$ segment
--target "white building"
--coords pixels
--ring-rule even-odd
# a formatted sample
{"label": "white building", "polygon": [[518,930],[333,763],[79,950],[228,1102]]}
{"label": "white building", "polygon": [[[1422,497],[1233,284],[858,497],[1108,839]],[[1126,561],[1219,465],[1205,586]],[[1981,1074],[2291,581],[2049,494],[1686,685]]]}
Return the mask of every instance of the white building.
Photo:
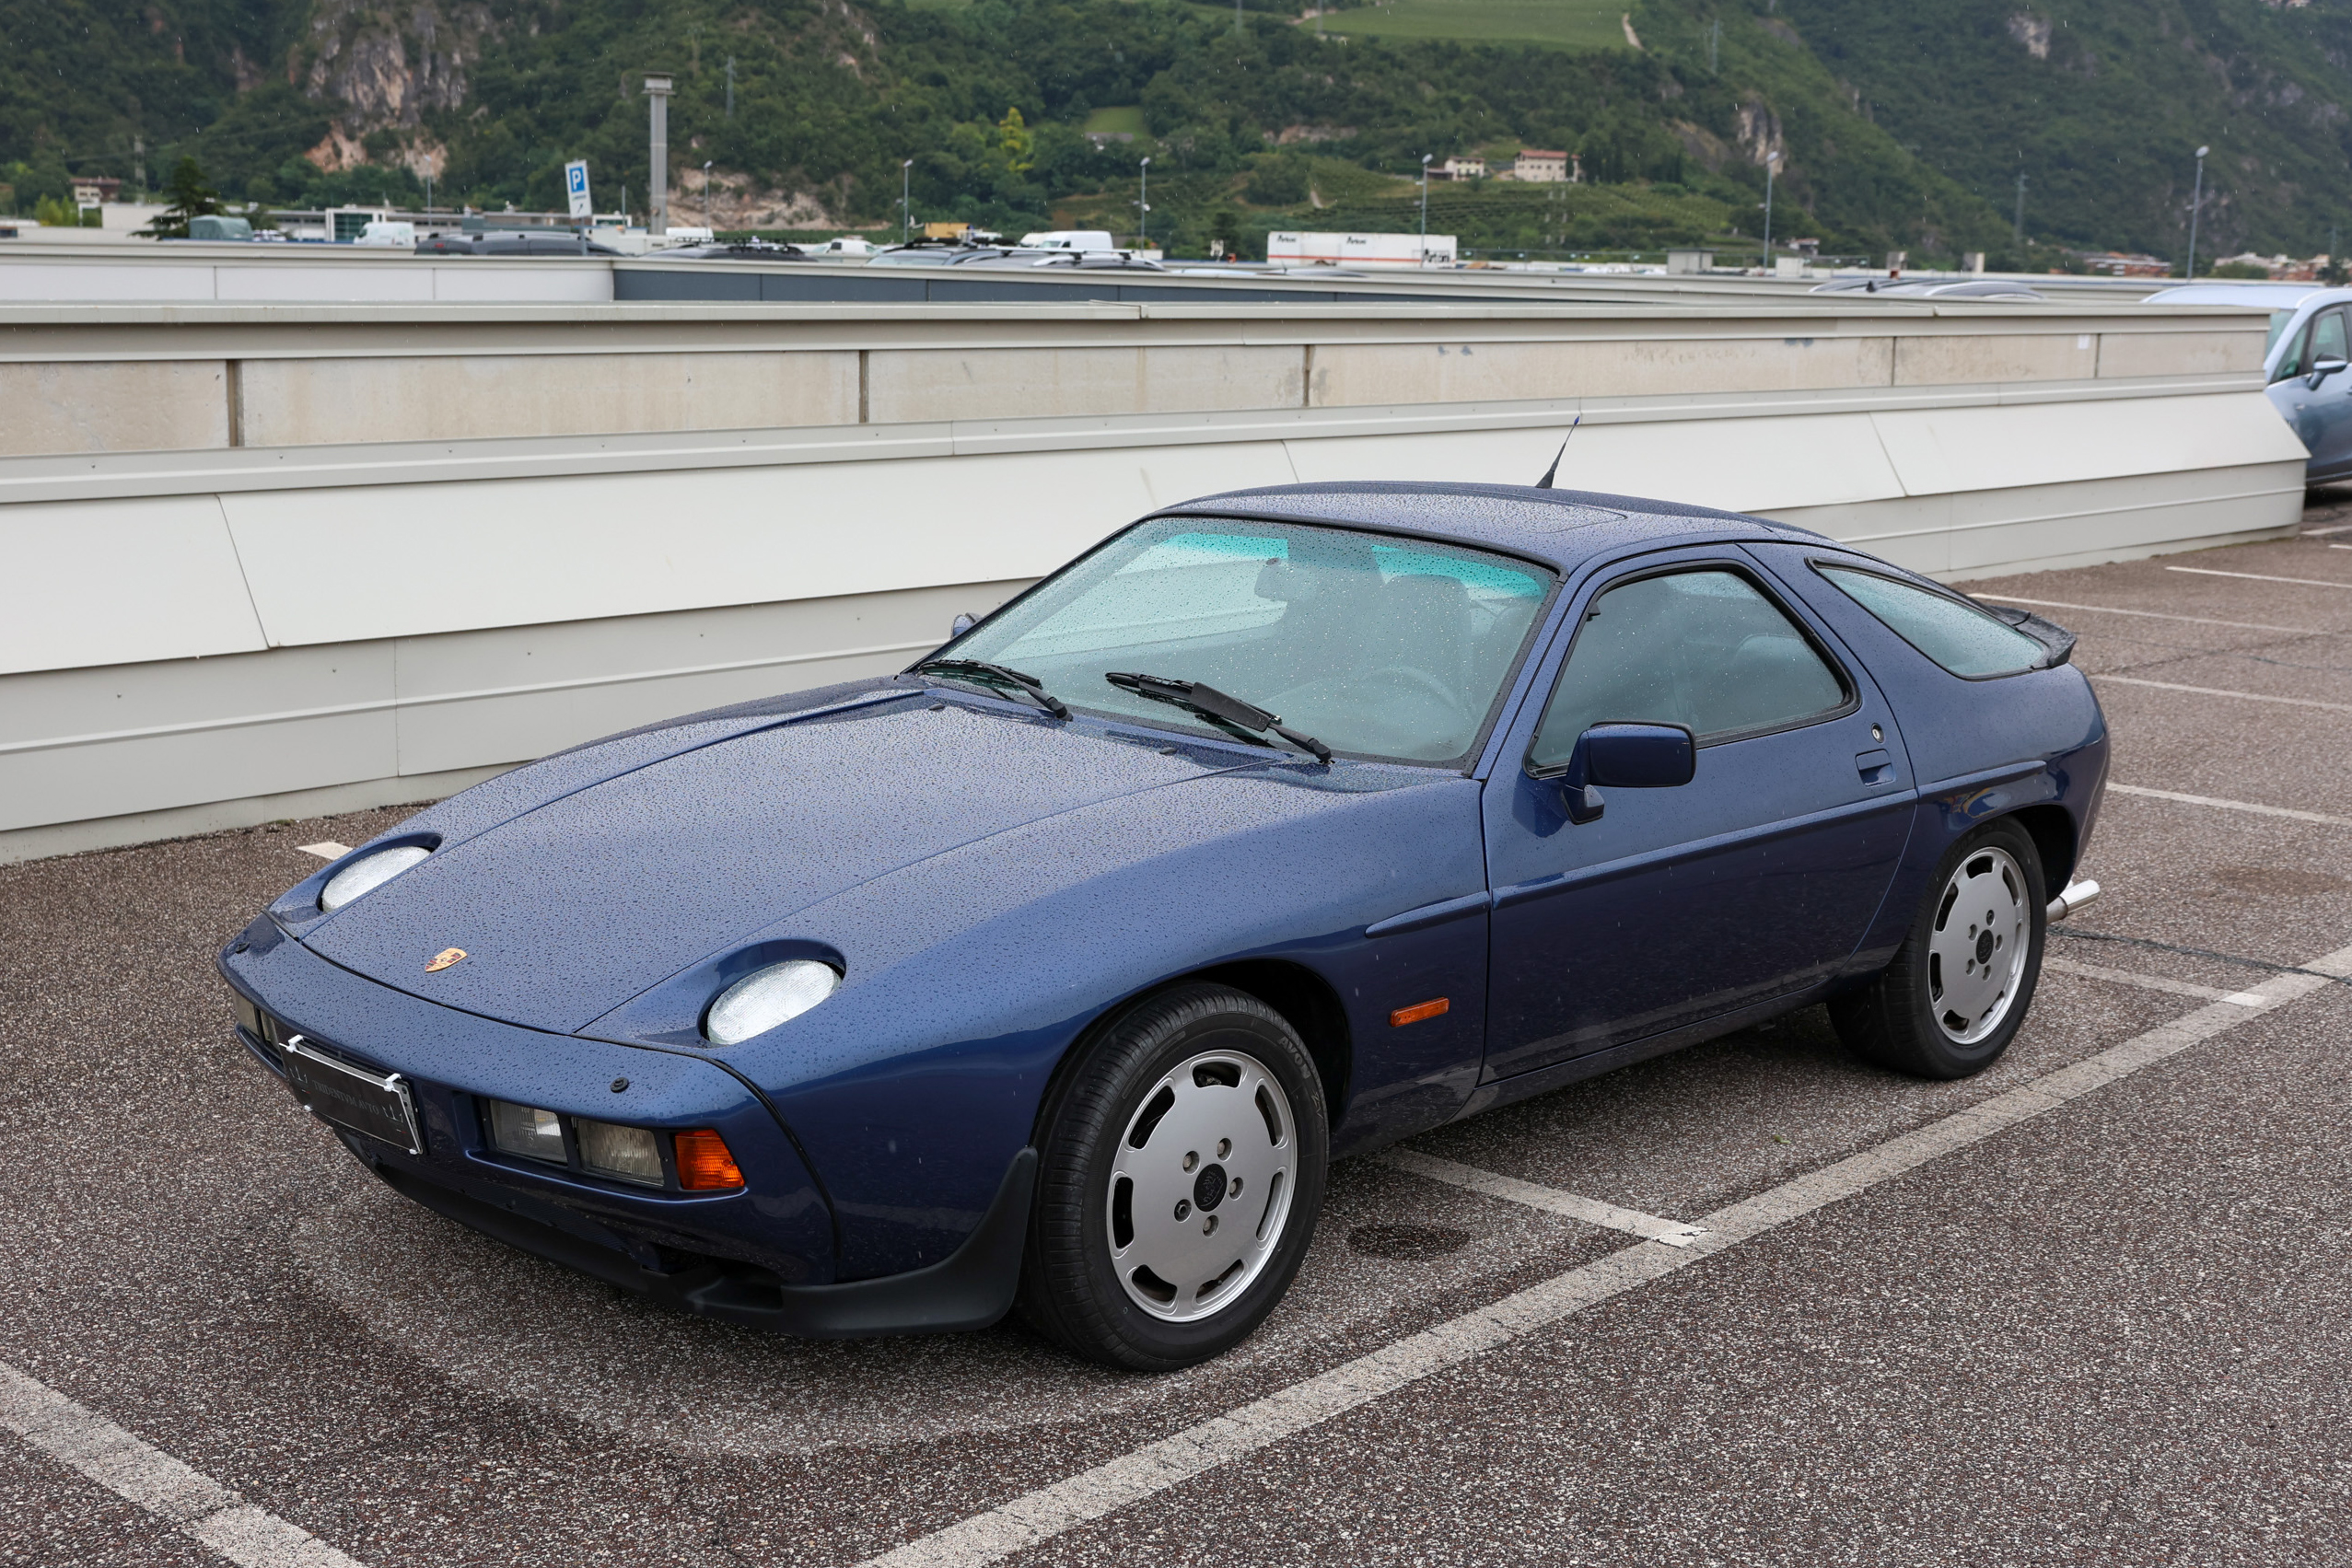
{"label": "white building", "polygon": [[1434,171],[1441,178],[1456,181],[1485,177],[1488,171],[1484,158],[1450,157]]}
{"label": "white building", "polygon": [[1509,171],[1510,179],[1523,182],[1568,182],[1570,179],[1570,153],[1524,147],[1517,156]]}

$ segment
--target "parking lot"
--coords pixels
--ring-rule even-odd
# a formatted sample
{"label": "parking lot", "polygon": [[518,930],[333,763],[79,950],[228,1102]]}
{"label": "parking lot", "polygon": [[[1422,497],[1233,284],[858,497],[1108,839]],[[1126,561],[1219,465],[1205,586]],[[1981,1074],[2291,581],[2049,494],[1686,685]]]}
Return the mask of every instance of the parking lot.
{"label": "parking lot", "polygon": [[506,1564],[1206,1563],[2327,1563],[2352,1553],[2352,493],[2316,494],[2300,539],[1967,586],[2073,628],[2116,738],[2111,791],[2083,867],[2106,900],[2054,933],[2032,1017],[1997,1069],[1958,1085],[1899,1079],[1846,1057],[1819,1009],[1563,1090],[1335,1168],[1316,1247],[1290,1297],[1248,1345],[1193,1372],[1148,1379],[1077,1365],[1010,1324],[978,1336],[804,1343],[668,1313],[484,1239],[401,1199],[364,1172],[232,1040],[214,949],[313,861],[299,845],[361,842],[405,814],[380,810],[0,868],[0,1563]]}

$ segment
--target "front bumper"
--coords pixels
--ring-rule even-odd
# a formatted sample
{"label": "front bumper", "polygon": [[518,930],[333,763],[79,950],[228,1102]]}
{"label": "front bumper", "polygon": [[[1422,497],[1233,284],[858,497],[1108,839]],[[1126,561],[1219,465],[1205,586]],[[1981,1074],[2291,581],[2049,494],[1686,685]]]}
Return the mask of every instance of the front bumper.
{"label": "front bumper", "polygon": [[[675,1050],[633,1046],[532,1030],[427,1003],[343,970],[291,940],[265,915],[220,956],[223,978],[276,1025],[237,1032],[255,1059],[283,1080],[285,1030],[362,1070],[401,1075],[413,1098],[418,1148],[399,1146],[342,1125],[333,1130],[352,1154],[402,1194],[509,1244],[681,1309],[810,1337],[846,1337],[984,1327],[1008,1309],[1018,1276],[1036,1155],[1026,1149],[1010,1164],[984,1222],[952,1257],[930,1268],[880,1279],[835,1283],[837,1243],[831,1209],[788,1131],[754,1089],[712,1060]],[[645,1191],[501,1154],[489,1146],[478,1105],[492,1098],[663,1131],[716,1127],[741,1167],[747,1186],[720,1195]]]}

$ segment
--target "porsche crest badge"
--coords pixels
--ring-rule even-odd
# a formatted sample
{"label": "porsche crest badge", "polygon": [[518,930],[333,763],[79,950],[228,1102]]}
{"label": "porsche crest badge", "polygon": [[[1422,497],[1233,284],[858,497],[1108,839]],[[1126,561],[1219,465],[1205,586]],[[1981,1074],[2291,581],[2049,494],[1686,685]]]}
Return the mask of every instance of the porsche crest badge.
{"label": "porsche crest badge", "polygon": [[437,954],[425,966],[425,971],[429,973],[441,971],[453,966],[468,957],[467,950],[459,947],[451,947]]}

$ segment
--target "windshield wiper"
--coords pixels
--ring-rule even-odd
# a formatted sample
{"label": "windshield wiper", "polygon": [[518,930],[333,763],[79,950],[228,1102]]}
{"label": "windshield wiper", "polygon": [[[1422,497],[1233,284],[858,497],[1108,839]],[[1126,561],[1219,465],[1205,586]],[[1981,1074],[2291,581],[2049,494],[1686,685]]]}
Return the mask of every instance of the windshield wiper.
{"label": "windshield wiper", "polygon": [[1071,715],[1065,704],[1047,691],[1035,678],[1005,666],[986,661],[951,656],[926,660],[914,667],[916,673],[940,673],[990,686],[1005,686],[1012,688],[1057,718],[1067,720]]}
{"label": "windshield wiper", "polygon": [[1105,681],[1142,696],[1188,709],[1194,714],[1257,735],[1271,732],[1327,763],[1333,760],[1333,751],[1316,738],[1285,727],[1277,715],[1205,683],[1166,678],[1137,672],[1105,672]]}

